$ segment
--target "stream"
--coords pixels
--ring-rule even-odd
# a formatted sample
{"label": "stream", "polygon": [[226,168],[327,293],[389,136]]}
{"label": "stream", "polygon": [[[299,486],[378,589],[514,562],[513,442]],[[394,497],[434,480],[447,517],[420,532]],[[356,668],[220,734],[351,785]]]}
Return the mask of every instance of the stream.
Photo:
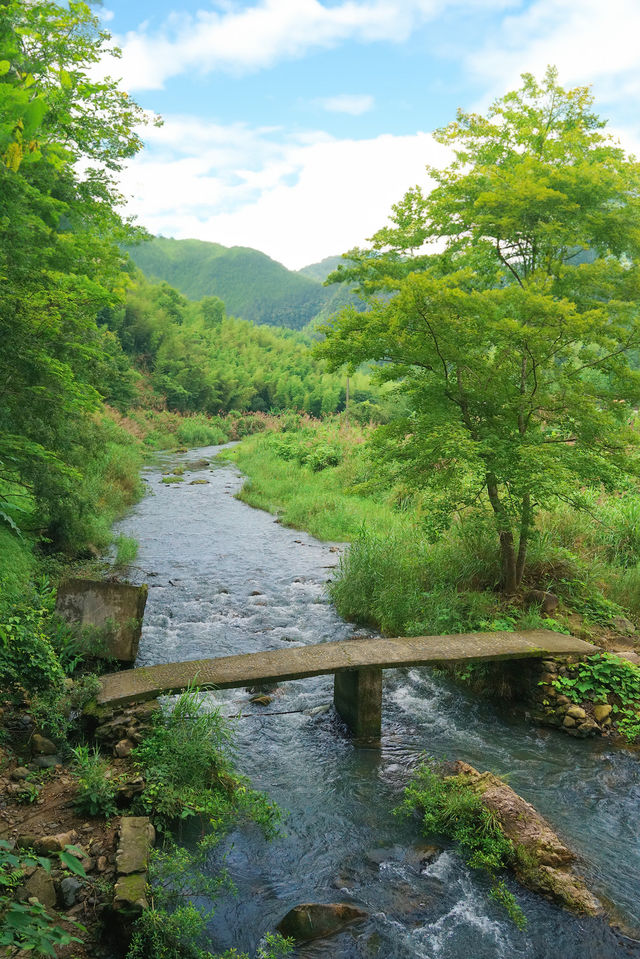
{"label": "stream", "polygon": [[[250,692],[236,689],[208,695],[225,715],[244,714],[233,722],[238,768],[287,812],[284,837],[267,842],[255,827],[235,832],[226,843],[227,865],[238,891],[219,900],[210,930],[212,952],[235,946],[252,954],[260,940],[297,902],[352,902],[368,912],[369,918],[330,938],[300,946],[293,955],[299,959],[581,959],[640,957],[640,906],[639,755],[599,739],[575,740],[558,732],[533,728],[422,668],[384,672],[382,748],[354,748],[332,707],[333,676],[282,683],[268,707],[250,703]],[[116,528],[136,538],[141,546],[130,579],[150,585],[137,665],[228,655],[344,639],[364,632],[341,620],[326,597],[325,585],[344,548],[281,526],[271,514],[252,509],[234,498],[244,479],[234,466],[213,459],[220,446],[161,456],[144,473],[150,492]],[[490,880],[468,868],[449,845],[431,862],[417,823],[393,816],[412,768],[426,755],[463,761],[508,777],[509,784],[540,811],[568,844],[584,857],[584,871],[595,893],[609,902],[626,927],[626,937],[600,921],[574,917],[506,880],[529,920],[525,932],[519,932],[489,895]],[[182,483],[162,484],[162,472],[179,464],[188,467]],[[188,466],[204,456],[211,463],[191,472]]]}

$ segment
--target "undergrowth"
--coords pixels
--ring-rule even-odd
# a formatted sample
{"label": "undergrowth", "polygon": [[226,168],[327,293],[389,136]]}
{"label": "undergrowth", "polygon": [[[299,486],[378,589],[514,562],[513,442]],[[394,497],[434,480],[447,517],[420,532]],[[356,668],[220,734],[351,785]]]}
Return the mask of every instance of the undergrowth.
{"label": "undergrowth", "polygon": [[[249,475],[239,498],[250,504],[276,513],[283,524],[307,530],[321,539],[351,543],[328,590],[341,616],[391,635],[422,635],[542,627],[567,632],[569,611],[581,614],[586,627],[610,627],[623,616],[640,622],[640,494],[633,491],[614,497],[586,490],[581,495],[584,512],[559,501],[554,510],[541,513],[530,545],[521,598],[508,601],[500,594],[501,573],[493,514],[481,499],[474,509],[455,514],[449,525],[443,524],[440,507],[427,492],[409,487],[393,463],[388,469],[368,453],[368,429],[335,416],[320,423],[302,419],[279,423],[277,431],[255,436],[223,454]],[[521,600],[531,589],[554,592],[562,602],[556,614],[544,617]]]}
{"label": "undergrowth", "polygon": [[145,789],[137,800],[138,813],[149,815],[159,831],[168,830],[178,821],[196,816],[217,832],[225,832],[235,821],[250,820],[258,823],[268,835],[276,835],[280,816],[278,808],[261,793],[253,790],[233,769],[230,728],[217,709],[207,709],[205,699],[197,689],[191,688],[180,695],[172,709],[155,711],[152,730],[132,752],[134,763],[145,779]]}
{"label": "undergrowth", "polygon": [[565,695],[574,703],[581,703],[588,699],[596,704],[611,705],[618,730],[630,743],[640,738],[640,668],[614,655],[604,653],[593,656],[577,664],[567,666],[567,674],[559,677],[552,683],[558,691]]}
{"label": "undergrowth", "polygon": [[[162,846],[153,851],[150,876],[151,908],[145,911],[137,922],[127,959],[218,959],[200,944],[206,940],[206,926],[214,912],[214,904],[221,891],[234,888],[219,850],[220,843],[233,827],[250,822],[258,825],[268,839],[277,834],[281,813],[263,794],[254,790],[234,771],[230,729],[217,710],[207,709],[205,697],[195,688],[190,688],[178,697],[172,709],[155,711],[151,731],[133,752],[134,763],[145,779],[145,788],[137,802],[137,811],[148,814],[163,837]],[[197,817],[203,835],[194,848],[181,847],[171,838],[171,831],[191,817]],[[278,959],[291,952],[291,943],[279,936],[269,936],[254,959]],[[220,959],[250,959],[230,949]]]}

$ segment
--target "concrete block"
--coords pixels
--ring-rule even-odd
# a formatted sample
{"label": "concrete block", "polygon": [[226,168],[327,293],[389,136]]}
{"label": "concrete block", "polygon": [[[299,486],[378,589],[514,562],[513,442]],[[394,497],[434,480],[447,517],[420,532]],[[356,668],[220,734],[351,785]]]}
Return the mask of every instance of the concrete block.
{"label": "concrete block", "polygon": [[336,672],[334,678],[334,704],[337,711],[357,739],[370,742],[379,741],[381,732],[382,692],[382,669],[364,668]]}
{"label": "concrete block", "polygon": [[82,628],[93,628],[101,633],[101,640],[91,652],[101,658],[112,658],[124,663],[134,663],[137,653],[148,589],[147,585],[135,586],[130,584],[77,579],[70,579],[63,582],[58,590],[56,608],[57,613],[68,622],[78,625]]}

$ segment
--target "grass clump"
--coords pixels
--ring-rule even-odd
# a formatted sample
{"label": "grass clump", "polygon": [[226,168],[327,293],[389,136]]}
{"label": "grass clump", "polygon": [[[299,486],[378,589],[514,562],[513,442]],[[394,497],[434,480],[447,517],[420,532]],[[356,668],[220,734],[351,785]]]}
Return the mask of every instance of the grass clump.
{"label": "grass clump", "polygon": [[[202,945],[206,940],[206,926],[215,913],[214,905],[221,892],[234,888],[226,870],[211,875],[210,860],[218,841],[216,834],[211,834],[201,839],[192,850],[180,847],[166,838],[162,847],[151,851],[150,866],[150,905],[135,923],[127,959],[249,959],[246,953],[239,954],[235,949],[227,950],[223,956],[213,954]],[[292,942],[278,935],[265,936],[265,946],[258,949],[254,959],[282,959],[292,951]]]}
{"label": "grass clump", "polygon": [[204,698],[197,689],[192,688],[180,695],[171,711],[159,710],[154,714],[152,731],[132,753],[136,765],[146,780],[145,789],[137,801],[140,812],[150,816],[158,829],[167,831],[176,821],[197,816],[218,832],[227,830],[234,823],[243,819],[249,819],[261,825],[267,834],[276,834],[280,811],[260,793],[249,788],[244,779],[234,772],[230,751],[230,729],[218,710],[204,709]]}
{"label": "grass clump", "polygon": [[138,553],[139,545],[135,538],[120,534],[115,538],[114,543],[116,549],[115,566],[125,566],[133,563],[136,558]]}
{"label": "grass clump", "polygon": [[116,797],[117,783],[107,775],[109,771],[109,765],[102,757],[97,748],[90,749],[87,745],[76,747],[73,751],[78,779],[77,791],[74,801],[74,808],[82,815],[109,818],[116,813]]}
{"label": "grass clump", "polygon": [[519,929],[526,927],[526,918],[514,898],[502,881],[496,880],[496,875],[514,862],[516,854],[514,844],[504,833],[496,815],[483,804],[480,797],[462,776],[446,776],[430,762],[418,766],[404,792],[404,798],[396,813],[407,815],[418,811],[422,818],[422,831],[427,836],[440,835],[452,840],[458,845],[470,868],[486,871],[494,880],[491,896],[504,907]]}
{"label": "grass clump", "polygon": [[[277,834],[280,811],[261,794],[249,788],[245,780],[236,774],[233,767],[229,729],[217,710],[206,710],[203,696],[193,687],[180,696],[171,710],[154,712],[152,730],[133,752],[134,762],[146,781],[145,789],[137,801],[137,810],[150,816],[163,838],[162,846],[152,852],[150,880],[150,906],[136,923],[127,959],[250,959],[232,949],[218,958],[204,947],[207,924],[213,915],[215,901],[222,890],[234,888],[229,876],[223,867],[212,873],[211,866],[220,842],[231,829],[246,821],[258,824],[268,838]],[[171,837],[170,830],[189,817],[198,817],[204,834],[194,848],[179,847]],[[291,952],[291,943],[279,936],[269,936],[264,948],[258,950],[255,959],[279,959]]]}

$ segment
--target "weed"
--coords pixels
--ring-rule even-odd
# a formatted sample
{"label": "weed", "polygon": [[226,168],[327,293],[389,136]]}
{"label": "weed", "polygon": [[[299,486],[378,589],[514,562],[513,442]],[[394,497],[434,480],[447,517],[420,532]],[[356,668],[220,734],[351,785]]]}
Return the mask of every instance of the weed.
{"label": "weed", "polygon": [[114,542],[116,549],[115,566],[122,566],[131,564],[137,557],[139,545],[135,538],[121,534],[115,538]]}
{"label": "weed", "polygon": [[[17,954],[21,950],[40,956],[56,957],[56,947],[61,947],[74,943],[82,943],[81,939],[60,927],[57,914],[50,914],[35,898],[23,903],[13,899],[14,891],[23,883],[25,870],[38,866],[50,873],[52,864],[48,858],[41,857],[24,850],[13,850],[7,841],[0,839],[0,945]],[[59,854],[62,865],[72,868],[78,874],[84,876],[84,869],[68,847]],[[65,921],[75,925],[78,931],[86,932],[83,926],[65,917]]]}
{"label": "weed", "polygon": [[612,705],[612,714],[616,717],[618,729],[628,741],[633,742],[640,736],[640,668],[612,654],[603,653],[592,656],[576,665],[568,667],[567,674],[556,679],[552,685],[576,704],[588,700],[598,703]]}
{"label": "weed", "polygon": [[492,899],[503,906],[510,918],[519,930],[524,930],[527,925],[527,919],[522,909],[518,903],[514,895],[506,886],[503,880],[498,880],[493,886],[489,894]]}
{"label": "weed", "polygon": [[74,802],[74,808],[83,815],[109,817],[116,813],[116,804],[115,799],[117,787],[117,783],[114,779],[107,776],[109,767],[97,748],[91,750],[86,746],[78,746],[73,751],[78,772],[78,785]]}
{"label": "weed", "polygon": [[145,777],[146,787],[136,802],[143,812],[151,817],[160,830],[166,829],[177,820],[197,816],[209,821],[214,830],[222,832],[240,818],[248,818],[260,824],[267,834],[275,832],[279,814],[277,808],[261,794],[250,789],[243,780],[234,773],[230,753],[230,734],[228,726],[218,711],[204,708],[204,698],[197,688],[190,688],[179,697],[170,711],[159,710],[154,713],[152,732],[133,751],[134,762]]}

